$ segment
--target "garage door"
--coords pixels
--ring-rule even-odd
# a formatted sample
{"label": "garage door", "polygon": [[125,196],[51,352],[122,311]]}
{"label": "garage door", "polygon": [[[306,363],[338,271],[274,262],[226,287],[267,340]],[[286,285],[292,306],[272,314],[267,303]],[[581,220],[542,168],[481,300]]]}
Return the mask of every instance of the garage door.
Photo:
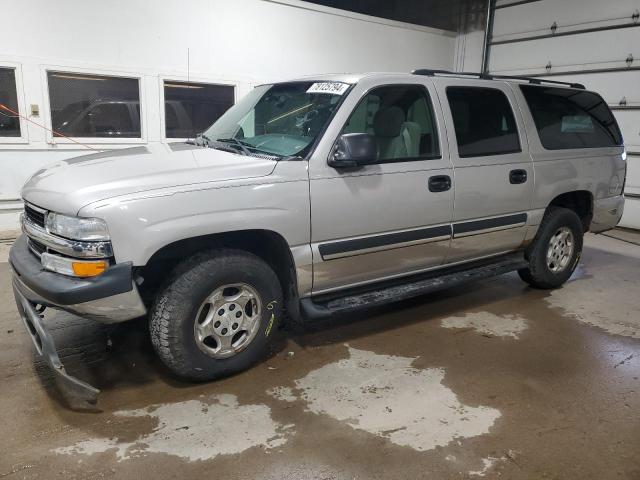
{"label": "garage door", "polygon": [[628,153],[628,173],[625,191],[627,201],[621,225],[640,230],[640,0],[619,0],[608,2],[597,0],[496,0],[494,4],[491,42],[488,64],[488,72],[496,74],[537,76],[556,80],[582,83],[601,94],[613,110],[623,133]]}

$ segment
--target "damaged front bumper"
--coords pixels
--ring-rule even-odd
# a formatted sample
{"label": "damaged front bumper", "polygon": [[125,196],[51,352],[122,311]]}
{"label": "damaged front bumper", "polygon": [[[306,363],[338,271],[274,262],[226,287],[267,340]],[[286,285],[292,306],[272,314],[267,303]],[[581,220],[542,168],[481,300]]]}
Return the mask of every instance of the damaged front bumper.
{"label": "damaged front bumper", "polygon": [[99,390],[67,373],[60,359],[52,335],[48,332],[41,314],[44,306],[67,311],[83,317],[106,323],[115,323],[143,316],[147,313],[132,277],[132,266],[128,263],[113,265],[98,277],[88,278],[75,278],[44,270],[38,259],[29,249],[25,235],[17,239],[10,251],[9,262],[13,272],[13,287],[18,311],[35,346],[37,352],[52,369],[64,387],[64,390],[75,398],[95,405]]}
{"label": "damaged front bumper", "polygon": [[72,376],[67,373],[60,359],[52,337],[46,329],[43,324],[42,318],[35,305],[31,302],[21,293],[14,280],[14,294],[18,311],[38,353],[55,374],[62,385],[64,390],[75,399],[93,405],[97,404],[97,397],[100,391],[96,388],[79,379]]}

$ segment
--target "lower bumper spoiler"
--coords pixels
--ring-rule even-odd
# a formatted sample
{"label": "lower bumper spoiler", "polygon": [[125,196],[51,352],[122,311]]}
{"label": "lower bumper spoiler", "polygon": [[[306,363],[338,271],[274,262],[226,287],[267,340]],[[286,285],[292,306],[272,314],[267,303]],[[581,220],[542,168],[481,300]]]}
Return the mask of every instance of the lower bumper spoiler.
{"label": "lower bumper spoiler", "polygon": [[41,315],[36,309],[36,305],[30,301],[22,294],[14,281],[13,288],[18,311],[33,342],[37,352],[56,375],[58,383],[62,390],[74,400],[87,404],[89,406],[96,406],[99,392],[98,389],[67,373],[59,357],[53,338],[44,326]]}

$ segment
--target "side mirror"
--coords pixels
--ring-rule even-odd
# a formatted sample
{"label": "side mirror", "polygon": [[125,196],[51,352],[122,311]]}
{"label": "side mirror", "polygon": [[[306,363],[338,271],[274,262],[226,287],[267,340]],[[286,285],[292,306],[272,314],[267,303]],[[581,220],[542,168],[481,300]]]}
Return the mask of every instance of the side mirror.
{"label": "side mirror", "polygon": [[377,147],[375,138],[373,135],[362,133],[350,133],[341,135],[338,139],[333,149],[328,161],[329,165],[335,168],[351,168],[376,162],[377,158]]}

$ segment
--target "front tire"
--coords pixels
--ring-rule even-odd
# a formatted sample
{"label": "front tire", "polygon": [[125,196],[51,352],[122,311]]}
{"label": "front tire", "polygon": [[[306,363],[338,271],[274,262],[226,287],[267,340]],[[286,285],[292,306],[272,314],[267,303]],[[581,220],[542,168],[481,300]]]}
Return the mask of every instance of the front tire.
{"label": "front tire", "polygon": [[150,329],[152,344],[164,364],[177,375],[186,379],[200,381],[210,380],[233,374],[246,369],[264,356],[275,333],[281,317],[282,292],[278,277],[265,261],[250,253],[231,249],[219,249],[196,254],[181,263],[174,272],[171,278],[157,296],[150,314]]}
{"label": "front tire", "polygon": [[535,288],[544,289],[558,288],[570,278],[578,263],[583,248],[583,228],[581,220],[574,211],[559,207],[550,207],[545,214],[535,238],[527,250],[526,257],[529,262],[529,267],[518,271],[521,278]]}

